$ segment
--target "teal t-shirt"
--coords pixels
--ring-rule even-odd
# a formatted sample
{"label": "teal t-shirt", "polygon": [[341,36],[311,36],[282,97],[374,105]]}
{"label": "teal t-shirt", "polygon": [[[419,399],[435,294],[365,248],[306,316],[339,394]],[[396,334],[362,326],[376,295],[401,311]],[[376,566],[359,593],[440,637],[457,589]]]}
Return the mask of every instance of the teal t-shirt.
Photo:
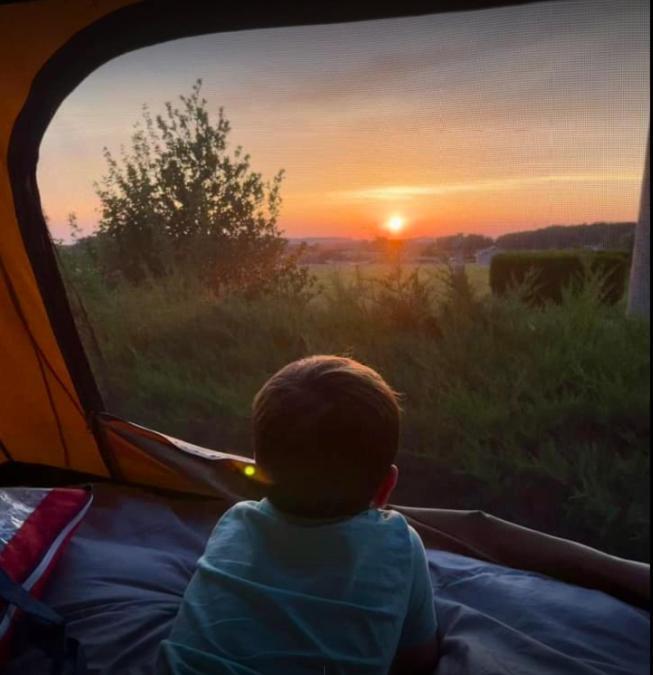
{"label": "teal t-shirt", "polygon": [[350,518],[332,521],[312,521],[287,516],[266,500],[239,502],[222,516],[215,528],[186,591],[169,638],[162,643],[159,660],[162,671],[182,675],[205,673],[237,675],[341,675],[387,674],[398,647],[422,644],[433,639],[437,626],[427,561],[422,541],[402,515],[391,510],[370,509]]}

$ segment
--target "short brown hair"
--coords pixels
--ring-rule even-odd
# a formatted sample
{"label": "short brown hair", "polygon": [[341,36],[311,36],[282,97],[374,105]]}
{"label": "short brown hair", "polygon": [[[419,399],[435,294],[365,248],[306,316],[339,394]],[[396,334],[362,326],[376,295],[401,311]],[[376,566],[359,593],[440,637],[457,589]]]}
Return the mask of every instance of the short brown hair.
{"label": "short brown hair", "polygon": [[269,499],[279,508],[288,512],[308,517],[334,517],[352,514],[366,509],[394,459],[398,450],[400,412],[397,395],[376,371],[350,358],[322,355],[305,358],[288,364],[269,379],[257,394],[253,402],[254,446],[256,461],[271,480]]}

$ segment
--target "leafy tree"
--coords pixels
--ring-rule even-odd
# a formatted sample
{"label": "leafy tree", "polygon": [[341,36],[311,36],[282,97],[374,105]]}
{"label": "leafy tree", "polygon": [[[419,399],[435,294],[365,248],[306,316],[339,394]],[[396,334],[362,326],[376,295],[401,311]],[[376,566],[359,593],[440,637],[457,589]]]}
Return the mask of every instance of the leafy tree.
{"label": "leafy tree", "polygon": [[197,274],[218,293],[235,289],[251,296],[274,290],[305,291],[313,281],[306,270],[297,264],[302,250],[290,252],[276,225],[282,198],[279,194],[284,172],[280,170],[268,183],[251,168],[249,156],[239,146],[228,152],[228,138],[231,127],[221,108],[215,121],[210,118],[206,99],[200,96],[201,80],[197,80],[189,96],[180,96],[181,106],[165,103],[165,113],[153,117],[147,106],[143,107],[142,123],[136,125],[129,151],[122,148],[119,160],[105,147],[104,156],[109,170],[95,189],[102,203],[99,236],[109,246],[103,246],[112,266],[134,283],[149,277],[160,277],[180,268],[186,273]]}

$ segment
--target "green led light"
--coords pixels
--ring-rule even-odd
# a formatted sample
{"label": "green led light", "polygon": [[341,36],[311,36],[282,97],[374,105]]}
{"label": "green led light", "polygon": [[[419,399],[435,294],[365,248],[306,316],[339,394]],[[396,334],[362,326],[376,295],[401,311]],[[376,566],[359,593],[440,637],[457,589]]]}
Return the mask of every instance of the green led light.
{"label": "green led light", "polygon": [[246,476],[250,477],[254,475],[256,470],[254,466],[250,465],[249,465],[244,468],[244,472]]}

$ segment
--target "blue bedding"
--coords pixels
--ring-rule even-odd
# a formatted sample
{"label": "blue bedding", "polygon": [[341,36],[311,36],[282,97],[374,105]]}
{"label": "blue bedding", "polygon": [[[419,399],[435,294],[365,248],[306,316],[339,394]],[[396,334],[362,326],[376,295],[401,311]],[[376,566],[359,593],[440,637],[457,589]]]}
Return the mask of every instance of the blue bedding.
{"label": "blue bedding", "polygon": [[[167,634],[190,576],[219,513],[215,502],[162,499],[136,490],[98,485],[95,489],[95,502],[56,569],[43,599],[67,618],[71,633],[82,642],[92,672],[108,675],[151,673],[158,644]],[[543,673],[578,675],[619,674],[639,675],[650,672],[650,615],[602,593],[572,586],[541,576],[501,567],[433,549],[429,553],[435,605],[441,628],[442,657],[436,675],[521,675]],[[47,672],[41,653],[28,647],[15,657],[6,672],[12,675]]]}
{"label": "blue bedding", "polygon": [[650,673],[650,615],[619,601],[604,593],[573,586],[542,576],[493,565],[441,551],[428,551],[436,609],[442,630],[442,658],[436,672],[440,675],[471,673],[475,675],[551,673],[581,675]]}

